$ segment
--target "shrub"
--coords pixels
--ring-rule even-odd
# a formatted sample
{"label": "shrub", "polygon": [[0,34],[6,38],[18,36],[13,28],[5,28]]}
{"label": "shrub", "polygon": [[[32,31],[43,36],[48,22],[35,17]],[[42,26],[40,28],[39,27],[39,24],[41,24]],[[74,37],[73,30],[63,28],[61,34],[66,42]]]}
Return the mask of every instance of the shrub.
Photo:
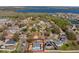
{"label": "shrub", "polygon": [[67,37],[69,40],[76,40],[76,35],[72,32],[70,32],[66,31]]}

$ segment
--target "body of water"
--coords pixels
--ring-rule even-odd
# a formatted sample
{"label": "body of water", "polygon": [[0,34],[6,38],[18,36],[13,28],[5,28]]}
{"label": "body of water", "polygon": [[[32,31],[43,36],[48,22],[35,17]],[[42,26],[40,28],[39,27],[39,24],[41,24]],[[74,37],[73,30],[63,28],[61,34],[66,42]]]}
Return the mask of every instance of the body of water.
{"label": "body of water", "polygon": [[23,8],[25,9],[20,10],[16,10],[16,12],[26,12],[39,13],[78,13],[79,15],[79,7],[44,7],[40,6],[42,7],[37,6],[29,7],[31,6],[27,7]]}

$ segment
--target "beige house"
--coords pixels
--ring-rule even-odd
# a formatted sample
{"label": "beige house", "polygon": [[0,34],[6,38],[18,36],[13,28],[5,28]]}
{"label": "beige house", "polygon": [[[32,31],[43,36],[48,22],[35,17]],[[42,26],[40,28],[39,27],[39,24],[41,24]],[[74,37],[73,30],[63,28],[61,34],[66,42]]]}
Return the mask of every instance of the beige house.
{"label": "beige house", "polygon": [[[37,32],[33,33],[30,39],[33,41],[28,43],[28,47],[27,50],[31,51],[35,51],[32,49],[38,47],[40,48],[36,50],[43,50],[44,52],[44,48],[45,38],[41,36],[41,34]],[[38,42],[39,43],[37,47],[35,43]]]}

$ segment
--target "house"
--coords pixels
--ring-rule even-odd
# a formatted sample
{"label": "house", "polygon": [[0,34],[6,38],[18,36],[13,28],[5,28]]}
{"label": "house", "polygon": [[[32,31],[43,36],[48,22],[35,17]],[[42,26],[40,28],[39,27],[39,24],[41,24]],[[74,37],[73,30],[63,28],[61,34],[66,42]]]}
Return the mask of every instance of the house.
{"label": "house", "polygon": [[9,19],[0,19],[0,24],[4,25],[8,20]]}
{"label": "house", "polygon": [[66,34],[63,32],[61,33],[60,34],[60,40],[66,40],[67,38]]}
{"label": "house", "polygon": [[4,36],[5,40],[8,39],[12,39],[14,35],[15,34],[10,33],[6,33]]}
{"label": "house", "polygon": [[32,40],[31,44],[30,41],[28,47],[30,48],[26,48],[30,51],[36,51],[40,50],[44,51],[44,45],[45,41],[44,36],[43,38],[39,32],[35,32],[35,34],[34,32],[30,38]]}
{"label": "house", "polygon": [[54,40],[58,39],[59,37],[59,35],[55,33],[50,33],[50,36],[47,38]]}
{"label": "house", "polygon": [[16,50],[17,44],[17,42],[13,40],[8,40],[4,42],[2,40],[2,43],[0,45],[0,50],[8,51],[12,51]]}
{"label": "house", "polygon": [[64,43],[64,42],[60,40],[55,40],[57,41],[54,41],[57,47],[58,46],[59,47],[63,45]]}
{"label": "house", "polygon": [[54,41],[52,40],[47,40],[45,44],[45,49],[49,50],[52,49],[57,49],[58,48]]}
{"label": "house", "polygon": [[13,34],[9,32],[8,33],[6,32],[5,31],[4,36],[5,40],[4,41],[0,41],[1,42],[4,44],[0,44],[0,50],[1,50],[14,51],[15,50],[17,46],[17,42],[13,39],[14,34]]}
{"label": "house", "polygon": [[61,32],[59,36],[58,40],[53,41],[55,42],[57,46],[61,46],[65,43],[67,42],[67,37],[65,33],[63,32]]}
{"label": "house", "polygon": [[12,40],[8,40],[10,41],[5,42],[4,47],[5,45],[5,49],[15,50],[17,45],[16,41]]}
{"label": "house", "polygon": [[73,23],[72,29],[74,32],[77,28],[75,24],[74,25]]}
{"label": "house", "polygon": [[12,51],[16,50],[17,44],[17,42],[13,40],[6,40],[5,42],[1,41],[0,42],[0,50],[7,51]]}
{"label": "house", "polygon": [[0,46],[4,44],[4,42],[0,40]]}

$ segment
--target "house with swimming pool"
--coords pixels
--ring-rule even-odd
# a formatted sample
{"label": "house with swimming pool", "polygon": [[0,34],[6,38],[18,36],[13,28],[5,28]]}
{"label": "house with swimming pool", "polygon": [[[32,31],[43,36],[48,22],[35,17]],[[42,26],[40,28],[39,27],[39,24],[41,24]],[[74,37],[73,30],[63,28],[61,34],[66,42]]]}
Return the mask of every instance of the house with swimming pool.
{"label": "house with swimming pool", "polygon": [[18,44],[13,38],[14,34],[10,33],[8,33],[4,35],[4,40],[0,40],[0,42],[3,42],[1,43],[0,44],[0,50],[5,51],[12,51],[16,50],[17,44]]}

